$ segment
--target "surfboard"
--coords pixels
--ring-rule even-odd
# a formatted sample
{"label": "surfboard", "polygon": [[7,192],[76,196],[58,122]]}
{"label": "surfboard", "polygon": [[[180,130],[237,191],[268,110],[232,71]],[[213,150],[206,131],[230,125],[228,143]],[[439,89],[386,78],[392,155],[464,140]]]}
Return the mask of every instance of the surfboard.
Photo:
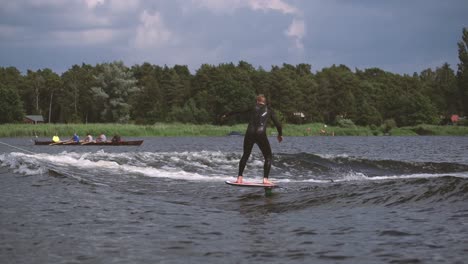
{"label": "surfboard", "polygon": [[234,186],[241,187],[266,188],[270,189],[279,187],[278,185],[272,184],[265,184],[261,183],[249,182],[238,183],[229,181],[225,181],[226,184]]}

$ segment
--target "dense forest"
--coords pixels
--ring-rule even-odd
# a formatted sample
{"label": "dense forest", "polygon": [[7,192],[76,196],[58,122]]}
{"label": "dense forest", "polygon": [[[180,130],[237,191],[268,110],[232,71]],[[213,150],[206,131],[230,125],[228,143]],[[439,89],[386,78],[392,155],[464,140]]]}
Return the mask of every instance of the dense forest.
{"label": "dense forest", "polygon": [[[256,68],[244,61],[214,65],[203,64],[193,75],[184,65],[162,66],[145,63],[128,67],[121,62],[102,63],[94,66],[86,64],[75,65],[60,75],[49,69],[30,70],[24,75],[14,67],[0,67],[0,123],[20,122],[25,114],[41,114],[48,123],[121,123],[152,124],[156,122],[208,123],[219,124],[219,116],[226,112],[251,106],[257,93],[265,94],[270,104],[284,121],[290,123],[319,122],[330,124],[345,122],[360,125],[380,125],[384,122],[391,122],[398,126],[424,124],[439,124],[452,114],[468,115],[468,30],[463,28],[462,40],[458,44],[459,64],[456,72],[446,63],[435,69],[428,69],[412,75],[403,75],[387,72],[377,68],[351,70],[344,65],[332,66],[313,73],[311,65],[307,64],[272,66],[269,71],[260,67]],[[243,116],[229,122],[240,122]]]}

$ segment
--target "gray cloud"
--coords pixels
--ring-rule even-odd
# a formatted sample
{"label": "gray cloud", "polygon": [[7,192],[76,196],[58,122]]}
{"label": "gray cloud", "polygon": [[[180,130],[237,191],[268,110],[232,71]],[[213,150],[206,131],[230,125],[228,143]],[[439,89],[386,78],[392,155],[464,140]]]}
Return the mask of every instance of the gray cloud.
{"label": "gray cloud", "polygon": [[395,1],[291,0],[204,0],[150,1],[128,0],[22,0],[12,1],[0,0],[0,66],[15,66],[22,70],[49,67],[56,71],[64,71],[74,64],[87,63],[92,64],[115,60],[124,60],[128,65],[146,62],[162,65],[187,64],[192,70],[204,63],[214,64],[244,60],[267,69],[272,65],[304,63],[310,63],[316,70],[336,64],[344,64],[352,68],[379,67],[393,72],[404,73],[417,72],[429,67],[436,67],[447,61],[454,69],[458,61],[456,43],[460,40],[462,28],[468,26],[468,3],[464,0],[439,1],[433,0]]}

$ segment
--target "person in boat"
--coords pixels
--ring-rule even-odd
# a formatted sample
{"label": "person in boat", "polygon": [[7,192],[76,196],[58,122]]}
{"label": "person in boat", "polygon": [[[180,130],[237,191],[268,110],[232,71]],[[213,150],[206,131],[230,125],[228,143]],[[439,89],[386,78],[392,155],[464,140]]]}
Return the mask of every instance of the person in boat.
{"label": "person in boat", "polygon": [[114,135],[112,139],[111,140],[112,143],[118,143],[122,141],[120,136],[118,135]]}
{"label": "person in boat", "polygon": [[80,138],[76,132],[75,132],[73,136],[70,140],[70,142],[74,142],[78,143],[80,142]]}
{"label": "person in boat", "polygon": [[266,99],[264,95],[260,94],[256,98],[256,105],[252,108],[244,111],[230,112],[225,114],[220,118],[223,120],[231,115],[243,113],[249,113],[249,123],[244,137],[243,150],[243,154],[239,164],[239,171],[236,183],[243,183],[243,174],[248,158],[249,158],[254,144],[258,145],[265,159],[264,163],[263,184],[273,184],[268,180],[272,159],[272,151],[267,136],[266,131],[268,120],[271,118],[278,132],[277,139],[280,144],[283,140],[282,133],[282,127],[276,116],[274,111],[266,103]]}
{"label": "person in boat", "polygon": [[58,135],[57,136],[57,132],[52,138],[53,143],[59,143],[60,141],[60,139]]}
{"label": "person in boat", "polygon": [[93,142],[93,138],[91,134],[89,133],[87,133],[87,135],[83,141],[85,142],[89,142],[87,143],[92,142]]}
{"label": "person in boat", "polygon": [[102,133],[96,138],[96,142],[107,142],[107,139],[104,133]]}

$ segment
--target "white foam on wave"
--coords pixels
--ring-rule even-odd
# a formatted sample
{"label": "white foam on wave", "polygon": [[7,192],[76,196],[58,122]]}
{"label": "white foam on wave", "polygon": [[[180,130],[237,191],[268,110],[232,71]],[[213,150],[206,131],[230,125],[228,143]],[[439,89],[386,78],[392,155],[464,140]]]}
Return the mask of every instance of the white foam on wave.
{"label": "white foam on wave", "polygon": [[[149,166],[144,161],[141,166],[126,164],[120,164],[116,161],[99,159],[95,160],[99,155],[102,158],[112,159],[121,158],[131,159],[132,154],[126,153],[105,153],[101,152],[97,153],[72,153],[63,152],[58,155],[46,154],[31,154],[19,153],[1,154],[0,161],[2,165],[11,167],[16,173],[32,175],[45,173],[47,167],[54,167],[56,170],[72,168],[80,172],[87,172],[88,175],[94,175],[104,171],[107,174],[113,174],[140,175],[150,177],[168,178],[180,180],[203,181],[221,181],[232,180],[233,176],[221,175],[204,175],[200,173],[192,172],[188,172],[174,166],[169,165],[158,168]],[[188,160],[192,160],[194,156],[200,158],[199,154],[189,155],[171,153],[171,155],[165,155],[165,157],[174,158],[173,155],[179,155],[182,157],[189,157]],[[204,168],[208,166],[197,161],[191,161],[190,164],[196,167]],[[145,153],[144,156],[160,156],[165,154]]]}
{"label": "white foam on wave", "polygon": [[326,159],[343,158],[352,158],[349,155],[344,153],[345,154],[313,154],[316,155],[322,158]]}
{"label": "white foam on wave", "polygon": [[401,179],[405,179],[432,178],[437,178],[441,177],[450,176],[460,178],[468,178],[468,172],[460,172],[456,173],[451,173],[431,174],[427,173],[411,174],[405,175],[385,176],[381,176],[367,177],[368,180],[384,180]]}
{"label": "white foam on wave", "polygon": [[226,176],[208,176],[202,175],[198,173],[188,172],[182,170],[178,170],[173,168],[165,169],[160,169],[149,167],[138,167],[127,165],[121,165],[121,172],[132,174],[137,174],[149,177],[166,178],[181,180],[200,181],[224,181],[232,179],[232,177]]}
{"label": "white foam on wave", "polygon": [[330,180],[311,179],[296,180],[292,179],[276,179],[272,178],[269,180],[271,180],[276,183],[330,183]]}
{"label": "white foam on wave", "polygon": [[22,164],[23,165],[19,165],[18,168],[17,168],[13,170],[16,174],[17,173],[25,175],[32,175],[43,174],[46,170],[43,168],[42,167],[38,168],[30,168],[26,165]]}
{"label": "white foam on wave", "polygon": [[0,157],[0,166],[4,167],[8,167],[13,170],[14,174],[15,173],[26,175],[35,175],[44,173],[45,169],[36,163],[32,161],[27,162],[23,162],[22,159],[17,158],[18,154],[19,153],[12,152],[14,153],[6,154],[1,154]]}

